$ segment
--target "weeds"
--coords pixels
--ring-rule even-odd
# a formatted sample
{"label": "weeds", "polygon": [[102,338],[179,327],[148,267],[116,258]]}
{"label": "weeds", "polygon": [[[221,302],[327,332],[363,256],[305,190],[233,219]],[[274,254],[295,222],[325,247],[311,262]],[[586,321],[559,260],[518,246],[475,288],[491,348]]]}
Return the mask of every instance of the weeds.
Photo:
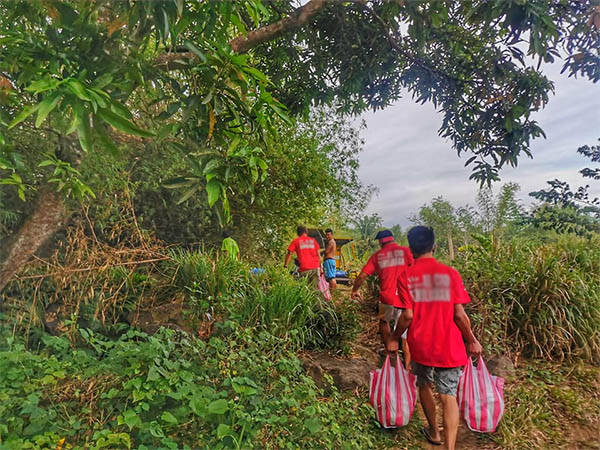
{"label": "weeds", "polygon": [[409,443],[407,435],[402,433],[394,437],[384,435],[373,425],[371,408],[365,401],[351,395],[343,395],[331,387],[331,396],[324,400],[323,394],[304,373],[300,361],[288,349],[286,342],[264,331],[257,333],[228,321],[230,332],[226,340],[215,336],[205,343],[185,334],[163,329],[153,336],[130,330],[117,340],[108,340],[99,335],[85,334],[87,345],[99,352],[72,349],[64,338],[48,337],[44,351],[40,354],[26,351],[18,341],[8,345],[0,332],[1,346],[10,350],[0,352],[0,447],[10,449],[33,448],[55,448],[62,439],[66,440],[65,448],[262,448],[381,448]]}
{"label": "weeds", "polygon": [[[507,385],[505,394],[508,407],[500,425],[498,433],[493,436],[495,441],[504,449],[509,450],[559,448],[571,448],[573,441],[577,442],[578,448],[586,448],[597,443],[587,441],[598,437],[592,437],[600,420],[600,399],[598,391],[598,377],[600,373],[598,369],[585,366],[579,363],[572,368],[562,368],[538,362],[526,366],[519,371],[518,381]],[[580,427],[580,436],[573,433]],[[584,430],[591,435],[586,437]]]}
{"label": "weeds", "polygon": [[559,241],[542,244],[531,243],[520,239],[487,246],[473,247],[464,252],[457,262],[473,300],[471,309],[478,333],[491,350],[506,351],[510,349],[531,356],[560,360],[572,357],[582,357],[596,361],[600,361],[600,255],[598,243],[578,238],[570,237]]}

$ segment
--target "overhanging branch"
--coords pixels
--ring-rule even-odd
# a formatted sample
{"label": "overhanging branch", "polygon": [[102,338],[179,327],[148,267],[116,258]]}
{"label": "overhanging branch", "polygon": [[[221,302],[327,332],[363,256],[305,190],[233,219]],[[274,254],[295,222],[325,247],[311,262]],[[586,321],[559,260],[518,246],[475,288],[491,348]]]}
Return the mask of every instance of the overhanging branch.
{"label": "overhanging branch", "polygon": [[[245,53],[251,49],[263,43],[277,38],[282,35],[306,25],[326,4],[326,0],[311,0],[303,6],[295,10],[290,16],[273,23],[249,32],[246,36],[240,36],[229,42],[235,53]],[[166,53],[155,59],[155,66],[167,70],[175,70],[184,68],[188,65],[189,61],[198,57],[190,52],[174,53]]]}

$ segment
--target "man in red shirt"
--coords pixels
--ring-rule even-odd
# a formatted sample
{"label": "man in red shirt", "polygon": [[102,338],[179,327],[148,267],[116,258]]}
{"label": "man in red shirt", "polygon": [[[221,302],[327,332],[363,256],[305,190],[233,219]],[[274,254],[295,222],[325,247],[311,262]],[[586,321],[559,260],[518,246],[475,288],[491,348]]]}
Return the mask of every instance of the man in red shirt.
{"label": "man in red shirt", "polygon": [[[388,230],[384,230],[377,233],[376,238],[379,242],[381,249],[374,253],[362,269],[353,286],[351,298],[360,299],[361,295],[359,289],[367,277],[376,273],[379,279],[380,286],[379,299],[379,327],[384,343],[389,341],[392,337],[392,332],[402,311],[402,303],[398,295],[397,286],[397,277],[406,267],[414,262],[409,248],[398,245],[394,240],[393,234]],[[407,368],[410,362],[410,353],[404,335],[403,340],[404,363]]]}
{"label": "man in red shirt", "polygon": [[432,387],[434,382],[441,399],[443,411],[444,435],[447,450],[454,450],[459,420],[459,411],[456,399],[458,380],[469,355],[477,356],[481,354],[482,348],[472,332],[469,319],[462,306],[470,301],[459,273],[456,270],[437,261],[433,256],[435,248],[433,231],[430,227],[417,226],[408,231],[408,238],[410,249],[415,259],[414,265],[408,268],[398,278],[399,295],[405,308],[399,320],[393,338],[386,342],[386,347],[389,352],[397,351],[399,337],[408,328],[408,343],[412,357],[412,371],[417,377],[420,400],[429,424],[429,428],[423,428],[422,432],[427,440],[434,445],[441,445],[441,437],[437,425],[436,408]]}
{"label": "man in red shirt", "polygon": [[298,237],[293,240],[289,246],[287,254],[284,263],[284,267],[287,267],[291,259],[293,253],[295,252],[300,265],[299,270],[300,274],[307,277],[313,286],[318,289],[319,278],[321,269],[320,254],[319,252],[320,248],[318,243],[314,238],[307,236],[307,228],[301,225],[297,227],[297,231]]}

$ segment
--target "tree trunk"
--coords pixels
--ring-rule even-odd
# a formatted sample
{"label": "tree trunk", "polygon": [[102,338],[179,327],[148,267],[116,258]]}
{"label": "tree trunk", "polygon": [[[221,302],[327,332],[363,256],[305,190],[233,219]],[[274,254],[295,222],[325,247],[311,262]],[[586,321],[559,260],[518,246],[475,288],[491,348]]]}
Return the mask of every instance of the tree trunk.
{"label": "tree trunk", "polygon": [[447,234],[448,246],[449,252],[449,256],[450,260],[453,260],[454,258],[454,249],[453,244],[452,231],[449,229],[448,228]]}
{"label": "tree trunk", "polygon": [[41,190],[32,213],[23,223],[19,229],[9,238],[10,242],[2,251],[5,256],[0,263],[0,293],[9,281],[47,240],[53,236],[65,223],[69,216],[63,197],[49,186]]}

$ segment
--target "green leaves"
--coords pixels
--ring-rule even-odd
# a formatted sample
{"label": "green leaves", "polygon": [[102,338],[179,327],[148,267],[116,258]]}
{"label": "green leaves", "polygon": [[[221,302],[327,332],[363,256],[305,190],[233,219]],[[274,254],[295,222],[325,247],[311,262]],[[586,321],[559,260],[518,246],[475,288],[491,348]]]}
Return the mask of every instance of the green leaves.
{"label": "green leaves", "polygon": [[185,47],[189,49],[194,54],[199,57],[202,63],[206,63],[207,62],[207,58],[205,54],[197,47],[190,41],[185,41]]}
{"label": "green leaves", "polygon": [[16,173],[11,173],[8,177],[4,178],[0,178],[0,185],[10,185],[14,186],[17,190],[18,197],[23,201],[26,200],[25,196],[25,192],[27,187],[20,176]]}
{"label": "green leaves", "polygon": [[62,97],[62,92],[55,92],[45,97],[43,101],[39,104],[37,118],[35,124],[35,126],[39,128],[44,121],[48,115],[58,104]]}
{"label": "green leaves", "polygon": [[161,416],[161,419],[168,424],[173,425],[175,425],[179,423],[179,422],[175,416],[173,416],[173,414],[168,411],[164,411]]}
{"label": "green leaves", "polygon": [[221,415],[226,413],[229,409],[228,403],[226,399],[220,399],[212,401],[209,405],[207,409],[208,413],[213,414]]}
{"label": "green leaves", "polygon": [[139,416],[137,412],[131,409],[124,411],[122,418],[123,423],[127,425],[129,429],[130,430],[131,430],[135,427],[140,425],[141,421]]}
{"label": "green leaves", "polygon": [[10,129],[22,122],[37,111],[35,126],[39,127],[55,109],[59,108],[63,114],[70,114],[72,118],[70,126],[63,132],[67,135],[76,131],[82,149],[87,152],[93,150],[95,137],[102,147],[115,155],[118,150],[98,121],[100,119],[117,130],[125,134],[146,137],[153,137],[154,133],[143,129],[134,124],[131,118],[131,114],[126,107],[114,100],[101,88],[107,86],[113,80],[112,75],[105,75],[97,78],[93,86],[71,77],[60,80],[53,78],[39,80],[30,84],[25,90],[38,94],[45,92],[49,92],[39,104],[27,106],[12,120],[8,127]]}
{"label": "green leaves", "polygon": [[215,203],[216,203],[220,196],[222,191],[222,185],[217,179],[213,178],[206,184],[206,190],[208,197],[208,203],[211,208]]}
{"label": "green leaves", "polygon": [[127,134],[136,135],[144,137],[151,137],[155,135],[153,133],[142,129],[138,127],[132,122],[119,115],[108,109],[100,108],[98,111],[98,116],[116,129],[122,132]]}
{"label": "green leaves", "polygon": [[78,114],[77,121],[77,131],[79,140],[81,147],[84,151],[90,151],[92,148],[92,133],[90,123],[90,115],[84,108],[80,108],[77,113]]}
{"label": "green leaves", "polygon": [[[81,181],[81,173],[67,162],[61,160],[52,154],[46,154],[47,159],[40,162],[37,167],[41,168],[55,166],[52,176],[48,180],[49,183],[55,183],[57,187],[57,192],[63,192],[67,198],[72,196],[81,201],[89,197],[95,198],[95,194],[90,187]],[[82,334],[85,333],[85,330],[81,330]]]}
{"label": "green leaves", "polygon": [[39,104],[35,105],[26,106],[9,124],[8,127],[9,130],[25,120],[39,109]]}

